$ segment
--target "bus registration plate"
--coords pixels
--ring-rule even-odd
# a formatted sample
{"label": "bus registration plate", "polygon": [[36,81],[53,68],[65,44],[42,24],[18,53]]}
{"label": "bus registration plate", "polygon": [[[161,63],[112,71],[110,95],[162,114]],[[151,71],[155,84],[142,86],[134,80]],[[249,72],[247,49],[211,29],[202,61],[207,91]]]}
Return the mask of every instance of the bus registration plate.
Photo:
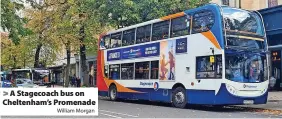
{"label": "bus registration plate", "polygon": [[247,105],[254,104],[254,101],[252,100],[244,100],[243,103]]}

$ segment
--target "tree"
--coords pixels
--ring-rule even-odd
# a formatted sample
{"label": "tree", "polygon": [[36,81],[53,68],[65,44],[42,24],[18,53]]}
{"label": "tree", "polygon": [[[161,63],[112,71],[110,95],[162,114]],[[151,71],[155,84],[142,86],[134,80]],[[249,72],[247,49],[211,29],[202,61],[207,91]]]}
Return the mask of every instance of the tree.
{"label": "tree", "polygon": [[17,12],[23,9],[24,7],[21,0],[14,0],[13,2],[10,0],[1,0],[1,26],[3,30],[9,32],[9,37],[15,44],[19,44],[20,40],[20,37],[25,36],[29,34],[29,30],[25,28],[24,27],[23,25],[27,22],[26,19],[20,17]]}
{"label": "tree", "polygon": [[33,51],[34,45],[27,39],[20,39],[20,41],[17,45],[9,39],[8,34],[1,33],[1,51],[2,51],[1,55],[1,59],[2,65],[3,65],[7,68],[22,68],[29,67],[32,65],[29,63],[33,61],[32,56],[33,58]]}
{"label": "tree", "polygon": [[97,17],[100,12],[94,7],[98,1],[92,0],[86,0],[82,1],[76,1],[72,4],[74,9],[73,10],[78,22],[76,22],[76,25],[79,30],[78,31],[78,37],[80,44],[79,51],[81,62],[81,67],[83,76],[79,78],[84,78],[83,82],[85,86],[88,86],[89,82],[88,77],[89,76],[87,71],[86,56],[87,50],[95,52],[97,49],[97,44],[98,38],[97,36],[109,28],[105,25],[103,25],[104,23],[103,21],[99,21],[98,17]]}
{"label": "tree", "polygon": [[172,14],[200,6],[209,2],[211,0],[115,0],[103,1],[97,0],[95,3],[94,8],[97,9],[97,14],[96,14],[99,19],[98,21],[100,22],[104,22],[105,25],[111,25],[117,28],[119,28],[139,23],[162,17],[167,15]]}
{"label": "tree", "polygon": [[[54,2],[47,0],[42,4],[37,3],[36,0],[27,0],[31,5],[33,7],[25,10],[25,15],[28,20],[29,20],[26,26],[33,31],[33,34],[30,34],[36,37],[35,38],[37,42],[35,42],[36,45],[34,59],[34,67],[38,69],[40,62],[45,63],[47,63],[46,57],[44,60],[42,56],[46,56],[47,54],[51,55],[50,61],[51,61],[55,60],[54,55],[61,45],[57,43],[49,37],[52,33],[51,29],[51,25],[53,21],[55,13],[51,11],[54,6]],[[43,48],[43,52],[41,51]],[[47,51],[49,52],[44,52]]]}

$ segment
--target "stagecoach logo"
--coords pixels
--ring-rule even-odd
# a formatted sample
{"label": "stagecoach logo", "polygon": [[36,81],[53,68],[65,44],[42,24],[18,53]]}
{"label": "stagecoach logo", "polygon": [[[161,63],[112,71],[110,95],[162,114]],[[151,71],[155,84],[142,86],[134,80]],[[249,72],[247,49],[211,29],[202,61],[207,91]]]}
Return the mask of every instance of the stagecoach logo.
{"label": "stagecoach logo", "polygon": [[145,86],[150,86],[154,84],[151,82],[140,82],[140,85]]}
{"label": "stagecoach logo", "polygon": [[252,86],[244,84],[243,87],[246,88],[257,88],[257,86]]}
{"label": "stagecoach logo", "polygon": [[159,87],[159,86],[158,82],[155,82],[154,85],[154,90],[157,91]]}

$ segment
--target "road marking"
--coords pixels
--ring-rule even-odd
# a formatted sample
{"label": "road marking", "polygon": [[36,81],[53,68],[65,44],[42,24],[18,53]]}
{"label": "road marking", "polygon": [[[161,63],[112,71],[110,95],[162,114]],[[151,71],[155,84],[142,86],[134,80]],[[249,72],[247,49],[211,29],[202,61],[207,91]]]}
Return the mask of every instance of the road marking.
{"label": "road marking", "polygon": [[122,115],[130,117],[134,117],[137,118],[139,116],[136,116],[128,114],[121,113],[115,112],[105,110],[101,110],[100,108],[99,113],[100,111],[114,114]]}
{"label": "road marking", "polygon": [[102,113],[98,113],[100,114],[111,117],[116,118],[123,118],[121,117],[120,117],[108,114]]}

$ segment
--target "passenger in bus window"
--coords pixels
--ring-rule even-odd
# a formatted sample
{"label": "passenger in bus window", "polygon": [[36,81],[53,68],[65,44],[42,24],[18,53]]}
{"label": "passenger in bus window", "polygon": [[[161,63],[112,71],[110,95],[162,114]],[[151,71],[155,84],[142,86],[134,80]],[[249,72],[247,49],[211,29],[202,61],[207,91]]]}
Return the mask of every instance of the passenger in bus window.
{"label": "passenger in bus window", "polygon": [[149,37],[145,37],[143,40],[145,41],[143,42],[149,42],[150,40],[150,38]]}
{"label": "passenger in bus window", "polygon": [[100,42],[100,49],[105,49],[105,45],[104,38],[102,38]]}

